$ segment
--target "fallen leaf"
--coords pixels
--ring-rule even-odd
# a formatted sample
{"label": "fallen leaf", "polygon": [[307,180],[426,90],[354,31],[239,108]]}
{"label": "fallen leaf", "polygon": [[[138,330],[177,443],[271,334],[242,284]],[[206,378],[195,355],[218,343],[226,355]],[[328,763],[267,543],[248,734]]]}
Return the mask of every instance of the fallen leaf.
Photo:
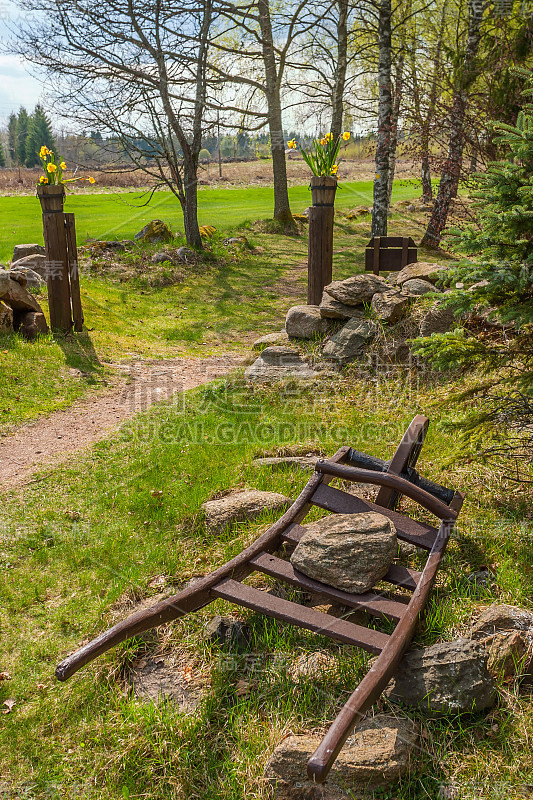
{"label": "fallen leaf", "polygon": [[7,672],[0,672],[0,681],[9,680],[11,680],[11,675]]}
{"label": "fallen leaf", "polygon": [[11,712],[12,709],[16,703],[15,699],[11,698],[10,698],[6,700],[5,700],[3,704],[7,708],[3,710],[2,711],[3,714],[7,714]]}

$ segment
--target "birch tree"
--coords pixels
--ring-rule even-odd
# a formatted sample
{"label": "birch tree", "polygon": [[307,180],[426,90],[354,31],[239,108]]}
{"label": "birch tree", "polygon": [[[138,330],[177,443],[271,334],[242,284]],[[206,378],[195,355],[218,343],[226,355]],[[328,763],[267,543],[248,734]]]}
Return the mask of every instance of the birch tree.
{"label": "birch tree", "polygon": [[386,236],[389,192],[390,145],[392,119],[391,63],[392,59],[391,0],[380,0],[378,7],[378,121],[372,219],[372,236]]}

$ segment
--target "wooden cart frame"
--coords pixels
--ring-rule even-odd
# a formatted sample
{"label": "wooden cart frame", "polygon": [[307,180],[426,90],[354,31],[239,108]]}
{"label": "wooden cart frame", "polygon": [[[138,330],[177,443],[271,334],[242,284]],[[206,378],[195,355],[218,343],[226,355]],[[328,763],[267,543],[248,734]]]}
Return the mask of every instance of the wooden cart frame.
{"label": "wooden cart frame", "polygon": [[[317,462],[314,473],[298,498],[280,519],[239,555],[190,587],[146,610],[140,611],[120,622],[65,659],[56,669],[56,676],[63,681],[96,657],[127,638],[195,611],[219,598],[370,652],[378,657],[339,713],[308,763],[308,776],[319,782],[324,781],[346,739],[386,687],[413,635],[418,618],[426,603],[450,535],[463,502],[463,495],[422,478],[414,468],[427,431],[429,420],[419,414],[412,421],[391,461],[384,462],[343,446],[333,457]],[[297,545],[306,529],[301,523],[313,505],[334,513],[356,513],[376,511],[388,517],[396,527],[398,538],[428,552],[426,564],[421,572],[395,564],[390,567],[383,581],[413,592],[407,603],[374,590],[359,594],[347,593],[311,579],[294,569],[289,561],[276,554],[284,544]],[[308,592],[318,593],[329,601],[342,604],[351,609],[364,609],[370,616],[385,618],[397,624],[390,635],[273,595],[242,583],[250,574],[257,571]],[[439,528],[415,520],[395,510],[402,495],[412,499],[440,520]],[[380,487],[374,503],[330,486],[333,477]]]}

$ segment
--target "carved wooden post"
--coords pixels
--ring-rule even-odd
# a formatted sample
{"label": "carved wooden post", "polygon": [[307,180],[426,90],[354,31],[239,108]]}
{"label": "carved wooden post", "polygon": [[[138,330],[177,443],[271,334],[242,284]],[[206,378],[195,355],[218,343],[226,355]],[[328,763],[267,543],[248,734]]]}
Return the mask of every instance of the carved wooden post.
{"label": "carved wooden post", "polygon": [[63,206],[65,194],[64,185],[38,185],[37,190],[43,213],[43,228],[47,269],[47,286],[51,329],[68,333],[72,327],[69,276],[69,263]]}
{"label": "carved wooden post", "polygon": [[337,179],[332,176],[311,177],[312,205],[309,210],[308,279],[308,295],[307,302],[311,305],[319,305],[322,297],[324,286],[331,282],[332,276],[334,202],[337,185]]}

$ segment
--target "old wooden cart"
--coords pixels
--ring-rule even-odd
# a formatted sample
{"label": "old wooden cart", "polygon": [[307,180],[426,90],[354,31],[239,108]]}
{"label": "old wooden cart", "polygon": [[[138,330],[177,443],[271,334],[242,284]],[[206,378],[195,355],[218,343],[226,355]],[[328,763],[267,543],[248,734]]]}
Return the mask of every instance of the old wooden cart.
{"label": "old wooden cart", "polygon": [[[463,502],[463,495],[424,479],[414,468],[427,431],[428,419],[419,415],[412,421],[391,461],[384,462],[343,446],[333,457],[318,462],[314,473],[298,498],[281,518],[239,555],[190,587],[146,610],[141,611],[120,622],[65,659],[56,669],[57,678],[64,680],[102,653],[127,638],[195,611],[220,598],[355,647],[359,647],[379,656],[341,710],[308,763],[309,776],[319,782],[324,780],[349,734],[380,695],[392,676],[403,653],[411,640],[420,614],[424,608],[455,521]],[[277,553],[284,544],[296,545],[306,530],[302,523],[313,505],[334,513],[357,513],[376,510],[393,521],[399,538],[429,553],[422,572],[396,564],[391,566],[384,579],[385,583],[408,590],[412,595],[405,602],[377,590],[359,594],[346,593],[306,577]],[[370,616],[385,618],[397,624],[390,635],[247,586],[243,581],[255,570],[308,592],[318,593],[331,602],[340,603],[351,609],[364,609]],[[379,490],[374,503],[329,486],[333,478],[377,486]],[[418,521],[396,510],[402,495],[410,498],[441,521],[438,527]]]}

